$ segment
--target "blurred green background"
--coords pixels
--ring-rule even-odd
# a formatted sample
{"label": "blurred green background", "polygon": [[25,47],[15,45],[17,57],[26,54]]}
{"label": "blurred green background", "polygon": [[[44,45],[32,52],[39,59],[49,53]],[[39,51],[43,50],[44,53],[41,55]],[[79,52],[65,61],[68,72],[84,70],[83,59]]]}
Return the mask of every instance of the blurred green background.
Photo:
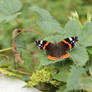
{"label": "blurred green background", "polygon": [[[60,22],[61,26],[65,26],[64,25],[68,20],[68,16],[70,16],[72,11],[73,13],[76,10],[78,13],[80,17],[81,22],[84,23],[86,16],[86,15],[89,11],[90,14],[92,14],[92,0],[21,0],[21,1],[23,4],[23,6],[21,10],[22,12],[22,14],[20,15],[15,19],[7,23],[5,22],[0,23],[0,49],[5,48],[11,47],[11,42],[12,38],[11,40],[12,37],[11,37],[13,29],[20,27],[24,28],[28,28],[29,27],[33,24],[35,24],[35,19],[33,15],[31,15],[31,13],[29,11],[29,7],[34,6],[38,6],[45,9],[49,11],[52,16],[54,16],[55,19]],[[31,38],[35,37],[33,36],[34,34],[29,37]],[[35,39],[31,39],[32,42]],[[38,30],[40,30],[39,28]]]}

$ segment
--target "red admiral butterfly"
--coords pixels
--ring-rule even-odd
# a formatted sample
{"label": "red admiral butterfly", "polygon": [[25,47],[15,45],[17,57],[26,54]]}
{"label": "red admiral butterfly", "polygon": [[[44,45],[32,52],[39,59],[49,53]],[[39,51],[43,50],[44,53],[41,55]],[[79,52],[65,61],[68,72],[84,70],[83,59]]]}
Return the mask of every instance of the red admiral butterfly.
{"label": "red admiral butterfly", "polygon": [[46,52],[49,56],[48,55],[48,59],[53,60],[62,59],[66,58],[70,56],[70,54],[66,52],[68,51],[75,46],[78,40],[78,37],[76,36],[74,37],[70,37],[60,41],[59,43],[55,44],[52,43],[44,40],[37,40],[35,41],[35,45],[39,47],[40,49],[45,50],[46,50]]}

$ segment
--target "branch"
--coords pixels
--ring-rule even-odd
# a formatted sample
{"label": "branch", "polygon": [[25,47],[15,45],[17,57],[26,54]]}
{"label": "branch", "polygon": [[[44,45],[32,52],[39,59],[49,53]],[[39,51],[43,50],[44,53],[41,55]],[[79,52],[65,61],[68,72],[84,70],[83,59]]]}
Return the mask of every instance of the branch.
{"label": "branch", "polygon": [[30,28],[26,30],[24,29],[15,29],[12,34],[12,41],[13,39],[12,44],[12,50],[18,62],[23,62],[21,63],[25,62],[21,59],[20,54],[16,49],[16,44],[15,40],[17,36],[17,34],[18,36],[20,32],[21,34],[23,30],[25,31],[23,32],[28,32],[32,30],[36,25],[37,27],[37,24],[34,24],[34,25],[30,27]]}
{"label": "branch", "polygon": [[12,50],[18,62],[23,62],[21,63],[25,62],[21,59],[20,54],[16,49],[16,45],[15,41],[16,37],[22,30],[18,29],[15,29],[13,32],[12,37],[13,41],[12,46]]}

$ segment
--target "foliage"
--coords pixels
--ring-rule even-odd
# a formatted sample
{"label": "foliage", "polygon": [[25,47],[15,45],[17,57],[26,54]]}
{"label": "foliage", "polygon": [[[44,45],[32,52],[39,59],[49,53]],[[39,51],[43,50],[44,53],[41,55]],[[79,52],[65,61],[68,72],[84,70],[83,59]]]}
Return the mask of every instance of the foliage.
{"label": "foliage", "polygon": [[9,0],[2,0],[0,3],[0,13],[1,11],[0,16],[0,22],[5,20],[8,21],[12,20],[13,19],[19,15],[20,13],[21,12],[17,12],[22,8],[22,5],[20,1],[18,0],[11,0],[13,1]]}
{"label": "foliage", "polygon": [[[58,92],[86,92],[84,91],[91,92],[92,90],[92,65],[91,61],[92,51],[92,27],[91,14],[87,11],[91,6],[88,7],[86,3],[87,1],[79,0],[75,0],[75,2],[72,0],[64,0],[64,2],[61,2],[61,0],[42,0],[42,2],[38,2],[37,0],[7,0],[3,0],[1,1],[0,2],[0,27],[0,50],[0,72],[3,74],[14,77],[18,78],[26,82],[28,84],[24,86],[27,87],[35,87],[46,92]],[[46,40],[52,42],[52,43],[57,42],[57,43],[67,37],[71,37],[74,36],[78,36],[78,40],[77,46],[70,51],[69,50],[70,56],[69,58],[55,61],[48,60],[47,55],[45,54],[34,45],[34,41],[38,39],[41,39]],[[19,28],[23,31],[22,32],[18,34],[14,40],[16,44],[16,49],[20,54],[20,56],[24,62],[25,63],[18,63],[13,51],[12,50],[12,46],[13,42],[12,37],[12,33],[15,28]],[[76,10],[79,12],[72,12],[72,16],[69,15],[71,11],[74,7],[78,7]],[[37,24],[37,26],[27,32],[26,30],[32,26],[33,24]],[[66,16],[70,16],[68,21],[65,25],[66,18]],[[87,17],[82,17],[83,14],[84,16],[87,12]],[[90,0],[89,0],[90,4],[92,3]],[[35,6],[31,6],[34,4],[35,2]],[[84,4],[84,5],[82,9],[82,4]],[[83,8],[86,8],[85,12]],[[37,7],[40,6],[44,8]],[[63,12],[62,14],[59,12]],[[67,12],[68,14],[64,13]],[[67,2],[66,4],[64,3]],[[72,6],[71,4],[72,1]],[[57,7],[52,7],[55,6]],[[67,11],[64,10],[66,9]]]}
{"label": "foliage", "polygon": [[[70,90],[78,90],[82,89],[80,85],[81,85],[80,80],[81,82],[81,77],[84,73],[85,75],[85,71],[82,67],[78,67],[72,66],[71,71],[69,78],[67,82],[67,89],[65,89],[69,91]],[[75,84],[76,84],[76,85],[75,86]]]}
{"label": "foliage", "polygon": [[58,32],[63,31],[63,28],[61,28],[59,23],[49,14],[49,12],[42,9],[38,7],[31,7],[30,10],[31,12],[32,10],[38,13],[39,15],[40,13],[40,17],[41,18],[37,19],[37,25],[38,23],[40,27],[41,26],[45,29],[49,31],[47,32],[51,31],[52,32],[53,31]]}

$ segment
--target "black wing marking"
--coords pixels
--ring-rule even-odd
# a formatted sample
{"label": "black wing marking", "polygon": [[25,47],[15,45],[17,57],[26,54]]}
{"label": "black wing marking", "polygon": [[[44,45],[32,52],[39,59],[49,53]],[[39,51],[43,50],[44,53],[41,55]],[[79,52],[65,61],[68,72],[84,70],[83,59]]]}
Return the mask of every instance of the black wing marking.
{"label": "black wing marking", "polygon": [[35,44],[38,48],[45,50],[48,50],[53,44],[50,42],[43,40],[37,40],[36,39]]}
{"label": "black wing marking", "polygon": [[78,37],[76,36],[72,37],[71,37],[64,39],[65,41],[71,44],[72,48],[75,46],[78,40]]}

